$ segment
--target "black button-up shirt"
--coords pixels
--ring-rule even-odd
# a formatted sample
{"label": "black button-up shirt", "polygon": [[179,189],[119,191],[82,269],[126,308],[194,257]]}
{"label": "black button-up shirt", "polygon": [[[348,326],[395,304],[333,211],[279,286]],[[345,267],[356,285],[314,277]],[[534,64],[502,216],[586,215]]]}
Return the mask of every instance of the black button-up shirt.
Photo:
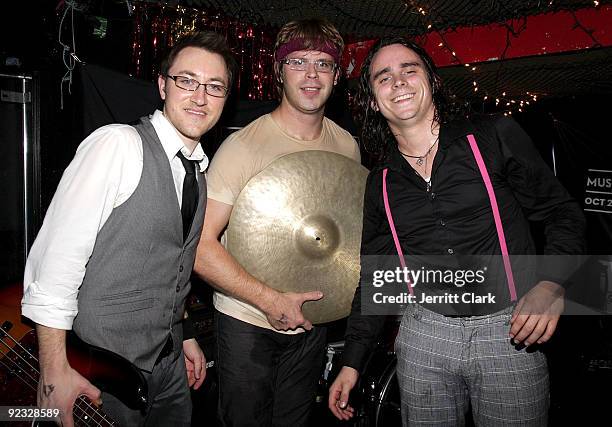
{"label": "black button-up shirt", "polygon": [[[370,172],[365,191],[361,255],[397,255],[383,202],[382,181],[383,169],[388,169],[386,181],[390,209],[404,255],[444,255],[448,256],[473,255],[501,255],[501,250],[491,206],[483,180],[466,137],[469,133],[474,135],[494,188],[510,256],[535,254],[535,246],[528,221],[543,222],[545,238],[544,255],[581,254],[584,249],[584,218],[578,205],[561,185],[541,158],[529,137],[513,119],[501,117],[455,121],[441,126],[438,150],[433,161],[430,192],[425,182],[401,155],[394,144],[384,161]],[[364,281],[364,274],[356,291],[347,330],[343,364],[361,370],[367,354],[372,348],[385,320],[384,316],[367,316],[361,314],[361,285]],[[540,280],[555,280],[560,276],[556,265],[538,265],[535,277],[524,276],[519,268],[513,268],[519,298],[531,287]],[[506,288],[500,295],[497,305],[481,305],[472,307],[472,314],[486,314],[510,305],[509,293]],[[504,265],[498,264],[497,272],[490,273],[505,278]]]}

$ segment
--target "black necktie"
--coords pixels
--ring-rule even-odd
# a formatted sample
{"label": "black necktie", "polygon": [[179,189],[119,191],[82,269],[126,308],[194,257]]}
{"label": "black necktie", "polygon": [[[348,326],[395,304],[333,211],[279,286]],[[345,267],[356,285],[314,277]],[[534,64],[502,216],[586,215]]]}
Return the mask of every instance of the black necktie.
{"label": "black necktie", "polygon": [[177,154],[185,169],[186,173],[183,183],[182,196],[181,211],[183,226],[183,238],[185,240],[189,232],[197,206],[199,191],[195,173],[196,171],[196,162],[186,159],[180,150]]}

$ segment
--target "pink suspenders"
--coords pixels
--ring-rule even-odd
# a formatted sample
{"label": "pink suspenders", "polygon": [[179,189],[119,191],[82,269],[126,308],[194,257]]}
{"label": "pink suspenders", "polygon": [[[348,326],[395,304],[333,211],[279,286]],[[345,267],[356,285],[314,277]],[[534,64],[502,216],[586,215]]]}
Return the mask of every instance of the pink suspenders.
{"label": "pink suspenders", "polygon": [[[511,301],[517,301],[515,285],[504,233],[498,206],[493,187],[491,181],[474,136],[471,134],[467,136],[469,144],[477,163],[481,175],[486,187],[493,214],[505,269]],[[406,267],[404,256],[399,241],[390,209],[386,183],[387,169],[383,169],[383,197],[386,214],[400,261],[402,268]],[[408,286],[410,294],[413,294],[412,286]]]}
{"label": "pink suspenders", "polygon": [[[405,269],[406,265],[402,249],[401,248],[397,234],[394,224],[389,205],[386,182],[386,177],[388,170],[385,168],[383,171],[383,194],[385,210],[392,234],[393,238],[402,268]],[[412,287],[410,282],[407,284],[410,295],[414,295],[413,287]]]}

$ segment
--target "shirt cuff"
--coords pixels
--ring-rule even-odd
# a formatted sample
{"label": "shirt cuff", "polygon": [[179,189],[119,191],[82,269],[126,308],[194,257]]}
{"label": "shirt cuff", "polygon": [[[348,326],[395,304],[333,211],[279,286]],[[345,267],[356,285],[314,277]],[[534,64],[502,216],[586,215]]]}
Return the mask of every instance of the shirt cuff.
{"label": "shirt cuff", "polygon": [[360,343],[356,342],[347,341],[345,345],[345,349],[342,353],[341,360],[341,365],[351,367],[357,370],[361,374],[362,374],[369,351],[368,347]]}
{"label": "shirt cuff", "polygon": [[182,319],[183,341],[184,341],[188,340],[192,338],[195,338],[197,335],[194,324],[190,317],[189,317]]}
{"label": "shirt cuff", "polygon": [[541,281],[549,281],[557,284],[566,289],[573,284],[572,278],[580,266],[581,257],[573,255],[545,255],[539,257],[536,276],[538,284]]}
{"label": "shirt cuff", "polygon": [[46,294],[38,289],[37,283],[32,283],[26,290],[21,303],[23,316],[28,318],[34,322],[41,325],[53,328],[65,330],[71,330],[73,325],[74,319],[78,312],[78,302],[73,299],[66,299]]}

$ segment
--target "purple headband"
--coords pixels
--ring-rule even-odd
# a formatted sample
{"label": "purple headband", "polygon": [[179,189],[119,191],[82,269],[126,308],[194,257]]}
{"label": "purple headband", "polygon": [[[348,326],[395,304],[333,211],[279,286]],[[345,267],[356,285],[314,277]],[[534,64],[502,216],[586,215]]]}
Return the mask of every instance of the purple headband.
{"label": "purple headband", "polygon": [[294,38],[278,48],[275,59],[279,61],[285,58],[289,54],[295,51],[304,50],[310,50],[323,52],[331,55],[336,63],[338,63],[340,59],[340,53],[336,47],[329,41],[322,43],[318,41],[314,43],[307,43],[311,45],[309,48],[304,38]]}

